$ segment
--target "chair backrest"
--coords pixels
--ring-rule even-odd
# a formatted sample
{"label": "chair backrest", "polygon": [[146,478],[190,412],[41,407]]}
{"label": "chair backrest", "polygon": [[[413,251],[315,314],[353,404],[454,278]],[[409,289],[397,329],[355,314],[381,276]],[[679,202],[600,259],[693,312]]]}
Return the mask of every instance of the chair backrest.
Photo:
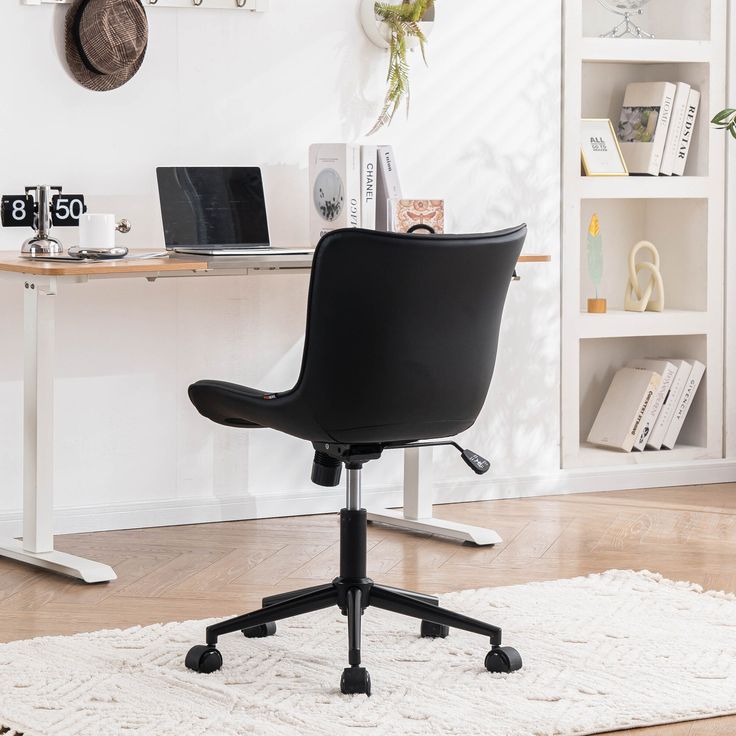
{"label": "chair backrest", "polygon": [[452,436],[472,426],[482,408],[494,370],[501,319],[507,292],[526,234],[526,225],[494,233],[471,235],[405,235],[353,229],[333,232],[324,237],[317,248],[311,278],[305,346],[300,378],[293,392],[309,405],[313,418],[333,441],[348,444],[415,440]]}

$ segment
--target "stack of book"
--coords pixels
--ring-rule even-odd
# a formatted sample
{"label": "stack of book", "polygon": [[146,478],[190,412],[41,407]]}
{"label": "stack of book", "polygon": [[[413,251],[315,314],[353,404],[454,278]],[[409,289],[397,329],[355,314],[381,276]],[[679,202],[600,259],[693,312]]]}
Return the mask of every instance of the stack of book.
{"label": "stack of book", "polygon": [[309,151],[310,196],[310,239],[314,246],[326,234],[337,229],[355,227],[385,231],[406,232],[420,231],[438,233],[444,233],[445,221],[444,199],[403,199],[394,149],[390,146],[340,144],[313,144]]}
{"label": "stack of book", "polygon": [[401,186],[394,152],[391,146],[339,144],[313,144],[309,150],[310,192],[312,203],[310,210],[310,235],[312,244],[316,245],[323,236],[333,230],[350,227],[384,230],[389,230],[389,201],[402,197]]}
{"label": "stack of book", "polygon": [[705,372],[705,365],[698,360],[666,359],[638,359],[617,370],[588,436],[588,443],[620,451],[673,449]]}
{"label": "stack of book", "polygon": [[648,175],[683,176],[692,140],[700,102],[700,92],[682,81],[676,84],[668,82],[644,82],[627,84],[617,132],[622,152],[630,174]]}

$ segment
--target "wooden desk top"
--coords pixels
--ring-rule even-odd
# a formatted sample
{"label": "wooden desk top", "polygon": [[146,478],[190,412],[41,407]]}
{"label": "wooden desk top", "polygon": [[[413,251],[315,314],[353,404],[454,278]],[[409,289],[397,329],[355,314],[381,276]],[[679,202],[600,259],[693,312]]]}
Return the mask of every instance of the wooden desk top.
{"label": "wooden desk top", "polygon": [[534,263],[551,262],[552,258],[550,255],[538,254],[521,254],[518,260],[518,263]]}
{"label": "wooden desk top", "polygon": [[[136,258],[136,254],[143,254],[151,251],[139,250],[131,250],[126,258],[117,260],[72,262],[35,260],[21,257],[13,251],[0,252],[0,272],[12,272],[38,276],[121,276],[135,274],[141,275],[177,272],[205,272],[209,270],[226,271],[229,264],[240,270],[251,268],[272,268],[279,263],[279,259],[288,259],[289,265],[294,269],[296,260],[304,268],[310,268],[311,256],[300,255],[295,257],[265,256],[261,259],[253,256],[234,257],[233,262],[225,262],[222,258],[218,259],[216,269],[206,258],[195,256],[182,256],[142,259]],[[524,254],[519,257],[519,263],[538,263],[551,261],[551,256],[545,255]]]}
{"label": "wooden desk top", "polygon": [[208,266],[207,261],[200,257],[192,256],[172,258],[167,257],[146,259],[137,259],[135,255],[150,252],[143,250],[136,251],[132,250],[127,257],[118,260],[70,262],[58,261],[46,261],[24,258],[13,252],[0,253],[0,271],[20,273],[39,276],[70,276],[148,274],[182,271],[206,271]]}

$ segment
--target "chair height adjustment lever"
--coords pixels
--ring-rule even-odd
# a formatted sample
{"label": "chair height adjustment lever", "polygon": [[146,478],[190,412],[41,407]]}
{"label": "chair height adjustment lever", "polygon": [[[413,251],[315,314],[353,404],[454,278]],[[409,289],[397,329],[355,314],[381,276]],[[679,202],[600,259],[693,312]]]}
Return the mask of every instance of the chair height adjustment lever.
{"label": "chair height adjustment lever", "polygon": [[490,468],[490,461],[482,457],[475,452],[469,449],[462,449],[461,454],[464,461],[476,474],[481,475],[487,472]]}
{"label": "chair height adjustment lever", "polygon": [[388,443],[383,447],[386,449],[409,449],[426,447],[445,446],[452,446],[459,451],[463,460],[476,474],[481,475],[486,473],[490,468],[490,461],[484,458],[472,450],[463,448],[457,443],[453,441],[439,441],[435,442]]}

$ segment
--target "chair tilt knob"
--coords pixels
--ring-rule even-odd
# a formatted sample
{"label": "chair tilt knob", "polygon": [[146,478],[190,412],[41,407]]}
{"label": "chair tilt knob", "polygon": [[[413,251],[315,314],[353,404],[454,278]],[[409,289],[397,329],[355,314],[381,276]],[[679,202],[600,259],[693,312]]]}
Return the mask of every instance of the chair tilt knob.
{"label": "chair tilt knob", "polygon": [[342,465],[341,461],[317,450],[315,453],[311,477],[312,482],[318,485],[326,487],[337,487],[340,483]]}

